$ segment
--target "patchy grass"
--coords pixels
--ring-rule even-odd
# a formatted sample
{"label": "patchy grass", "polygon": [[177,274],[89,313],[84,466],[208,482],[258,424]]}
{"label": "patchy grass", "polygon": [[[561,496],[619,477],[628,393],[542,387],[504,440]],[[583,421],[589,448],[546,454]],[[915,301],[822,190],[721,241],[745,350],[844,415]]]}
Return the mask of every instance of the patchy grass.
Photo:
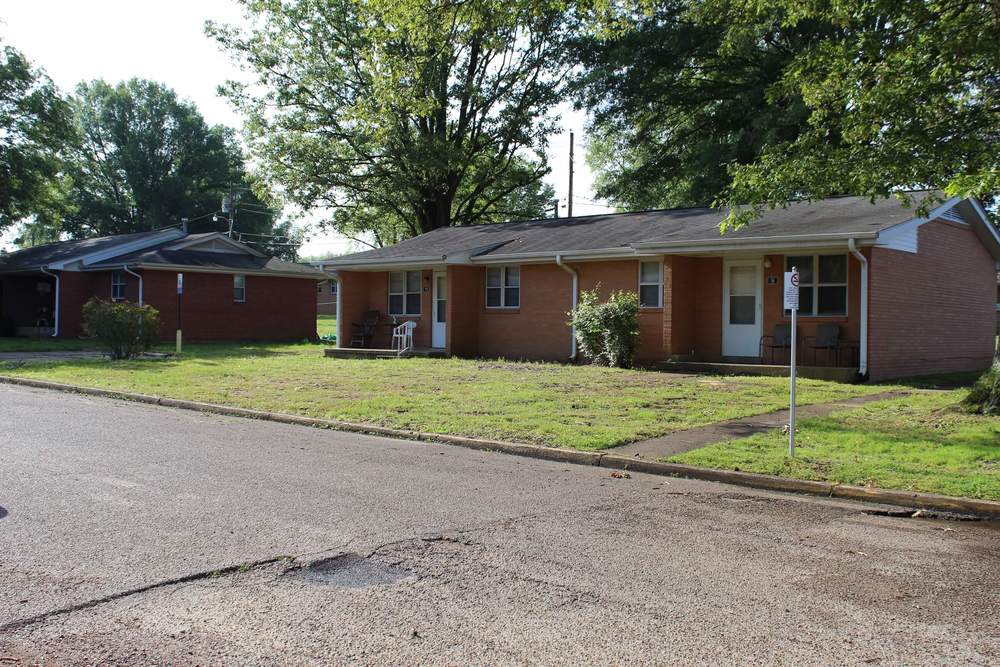
{"label": "patchy grass", "polygon": [[[189,345],[181,360],[112,362],[96,360],[69,361],[0,368],[5,373],[88,386],[138,392],[400,428],[594,450],[728,419],[779,409],[787,402],[787,378],[688,376],[655,372],[541,363],[447,359],[405,359],[371,360],[322,358],[322,349],[314,345],[261,344],[257,345]],[[801,379],[798,396],[801,403],[814,403],[884,391],[887,387],[851,385]]]}
{"label": "patchy grass", "polygon": [[41,338],[3,337],[0,341],[0,353],[15,352],[67,351],[86,350],[98,349],[96,341],[84,339],[69,339],[45,337]]}
{"label": "patchy grass", "polygon": [[335,338],[336,334],[336,315],[323,315],[321,314],[317,316],[317,333],[320,338],[333,337]]}
{"label": "patchy grass", "polygon": [[787,435],[774,432],[713,445],[669,458],[671,462],[849,484],[1000,500],[1000,418],[969,414],[958,406],[969,390],[959,389],[948,391],[920,391],[908,397],[874,402],[859,408],[834,413],[826,417],[803,420],[799,425],[795,459],[787,457]]}

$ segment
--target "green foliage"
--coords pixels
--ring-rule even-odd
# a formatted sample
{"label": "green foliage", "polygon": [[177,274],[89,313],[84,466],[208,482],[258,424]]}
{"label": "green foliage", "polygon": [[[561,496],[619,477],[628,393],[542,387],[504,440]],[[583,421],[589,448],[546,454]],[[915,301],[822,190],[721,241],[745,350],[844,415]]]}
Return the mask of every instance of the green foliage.
{"label": "green foliage", "polygon": [[556,129],[548,111],[560,101],[566,67],[563,50],[569,17],[561,0],[473,0],[466,2],[411,0],[290,0],[282,3],[240,0],[251,20],[247,30],[209,23],[206,30],[257,76],[250,85],[228,84],[225,92],[247,118],[247,138],[268,182],[279,185],[301,208],[326,207],[337,211],[327,224],[349,236],[372,235],[379,246],[448,225],[462,225],[521,217],[542,217],[545,194],[539,183],[547,171],[544,152],[548,136]]}
{"label": "green foliage", "polygon": [[149,348],[159,340],[160,332],[158,311],[147,305],[140,306],[126,301],[116,302],[92,298],[83,307],[83,324],[85,333],[88,337],[95,338],[109,353],[112,359],[116,360],[133,358]]}
{"label": "green foliage", "polygon": [[72,135],[69,108],[47,76],[32,67],[23,55],[11,47],[0,44],[0,231],[19,220],[52,212],[60,203],[58,175],[60,167],[59,152]]}
{"label": "green foliage", "polygon": [[725,45],[725,27],[710,21],[691,21],[691,1],[669,0],[646,10],[613,16],[615,30],[597,30],[574,43],[584,73],[574,82],[581,101],[592,113],[587,161],[595,173],[596,193],[626,210],[710,205],[732,182],[727,165],[751,163],[768,144],[794,139],[805,126],[806,108],[799,98],[770,99],[766,94],[809,35],[804,30],[783,30],[771,24],[755,25],[752,34]]}
{"label": "green foliage", "polygon": [[638,297],[634,292],[622,291],[612,293],[606,302],[600,302],[600,286],[592,290],[581,292],[577,308],[569,313],[570,323],[575,329],[579,349],[593,364],[623,368],[631,368],[638,340]]}
{"label": "green foliage", "polygon": [[963,405],[972,412],[987,415],[1000,415],[1000,357],[998,357],[987,371],[977,380],[964,400]]}
{"label": "green foliage", "polygon": [[229,224],[221,215],[214,221],[211,214],[220,211],[223,199],[231,192],[237,209],[235,231],[247,234],[289,234],[293,245],[281,245],[264,236],[245,237],[265,253],[294,260],[298,239],[290,232],[290,222],[274,225],[273,199],[265,191],[258,197],[244,168],[244,158],[232,129],[208,125],[193,104],[178,99],[174,91],[159,83],[135,79],[114,85],[99,80],[79,85],[73,104],[74,120],[80,140],[68,150],[67,164],[69,209],[62,228],[74,238],[145,231],[179,223],[182,217],[192,219],[191,231],[225,231]]}
{"label": "green foliage", "polygon": [[[594,113],[595,133],[590,159],[598,170],[599,193],[622,205],[642,207],[715,204],[730,207],[727,226],[746,224],[765,208],[781,206],[789,200],[851,194],[880,198],[901,190],[928,188],[991,200],[1000,189],[1000,53],[997,47],[1000,17],[993,0],[898,0],[801,2],[797,0],[672,0],[656,4],[643,0],[620,0],[602,29],[581,45],[583,103]],[[923,213],[937,198],[915,202]]]}

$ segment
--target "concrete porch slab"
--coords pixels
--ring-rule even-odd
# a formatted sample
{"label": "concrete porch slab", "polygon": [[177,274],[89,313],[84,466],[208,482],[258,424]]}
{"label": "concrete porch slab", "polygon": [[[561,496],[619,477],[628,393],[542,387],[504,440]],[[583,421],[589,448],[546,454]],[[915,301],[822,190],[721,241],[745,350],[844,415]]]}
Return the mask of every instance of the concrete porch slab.
{"label": "concrete porch slab", "polygon": [[[725,363],[678,361],[666,361],[655,365],[658,370],[683,373],[704,373],[728,375],[756,375],[780,377],[787,377],[791,368],[787,365],[759,364],[747,363]],[[857,378],[857,367],[848,367],[797,366],[797,377],[842,382],[854,382]]]}

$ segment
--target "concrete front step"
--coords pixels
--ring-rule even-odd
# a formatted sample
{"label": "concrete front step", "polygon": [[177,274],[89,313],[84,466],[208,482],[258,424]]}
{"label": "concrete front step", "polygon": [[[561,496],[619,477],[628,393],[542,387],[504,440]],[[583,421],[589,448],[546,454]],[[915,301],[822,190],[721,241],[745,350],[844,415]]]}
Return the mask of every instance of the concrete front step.
{"label": "concrete front step", "polygon": [[[367,358],[390,359],[400,358],[395,349],[388,349],[355,348],[326,348],[323,356],[331,358]],[[427,348],[415,348],[402,355],[404,357],[443,357],[447,356],[443,349]]]}
{"label": "concrete front step", "polygon": [[[757,375],[783,377],[789,375],[789,365],[778,365],[743,363],[727,363],[668,361],[657,364],[656,369],[670,372],[693,373],[707,373],[727,375]],[[797,366],[797,377],[844,382],[852,382],[857,380],[857,367],[848,367]]]}

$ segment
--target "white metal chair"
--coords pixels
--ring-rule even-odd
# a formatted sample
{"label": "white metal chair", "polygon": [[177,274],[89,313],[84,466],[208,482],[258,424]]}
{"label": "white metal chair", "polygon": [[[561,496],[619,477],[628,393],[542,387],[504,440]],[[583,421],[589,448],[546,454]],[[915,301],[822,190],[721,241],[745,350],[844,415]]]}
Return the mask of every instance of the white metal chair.
{"label": "white metal chair", "polygon": [[412,321],[406,321],[393,329],[392,344],[392,348],[396,351],[397,356],[401,356],[413,348],[413,331],[416,327],[416,322]]}

